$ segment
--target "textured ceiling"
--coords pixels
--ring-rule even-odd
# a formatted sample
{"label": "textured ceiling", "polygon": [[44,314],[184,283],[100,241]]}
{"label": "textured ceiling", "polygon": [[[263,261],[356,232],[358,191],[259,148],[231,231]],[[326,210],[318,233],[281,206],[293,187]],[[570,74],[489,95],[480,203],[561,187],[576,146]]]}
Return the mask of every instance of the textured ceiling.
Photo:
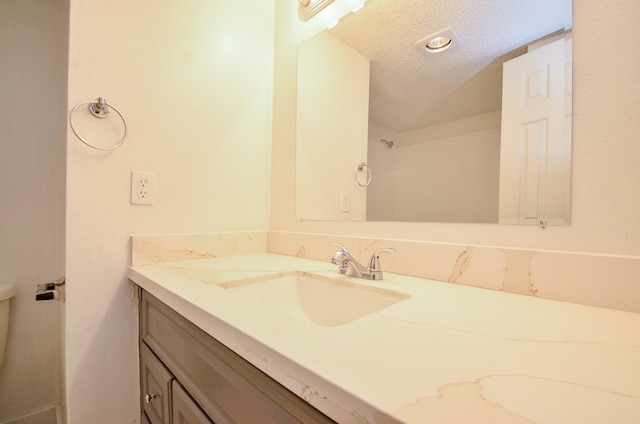
{"label": "textured ceiling", "polygon": [[[364,8],[343,18],[339,25],[330,30],[333,35],[349,44],[371,60],[370,120],[378,126],[400,132],[498,110],[501,104],[502,62],[525,52],[526,45],[555,32],[572,28],[571,0],[369,0]],[[450,26],[461,42],[441,53],[435,54],[423,52],[415,46],[415,42]]]}

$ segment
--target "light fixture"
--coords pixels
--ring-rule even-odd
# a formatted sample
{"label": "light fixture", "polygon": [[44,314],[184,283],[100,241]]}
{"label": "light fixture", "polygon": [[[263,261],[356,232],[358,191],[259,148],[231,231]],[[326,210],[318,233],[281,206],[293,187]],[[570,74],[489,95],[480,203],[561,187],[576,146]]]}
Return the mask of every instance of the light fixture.
{"label": "light fixture", "polygon": [[362,9],[364,6],[367,0],[360,0],[356,2],[355,5],[352,10],[354,13]]}
{"label": "light fixture", "polygon": [[416,47],[423,51],[423,52],[434,53],[442,52],[452,47],[460,44],[460,43],[456,35],[450,27],[448,27],[443,30],[423,38],[415,43]]}
{"label": "light fixture", "polygon": [[321,11],[330,4],[334,2],[334,0],[298,0],[299,2],[298,12],[300,19],[306,22]]}
{"label": "light fixture", "polygon": [[444,36],[439,36],[429,40],[425,45],[426,50],[432,52],[438,52],[442,51],[446,49],[450,46],[452,42],[451,38]]}
{"label": "light fixture", "polygon": [[324,26],[330,28],[336,25],[342,17],[352,12],[355,12],[363,8],[366,0],[298,0],[298,14],[300,19],[305,22],[309,21],[314,16],[319,15],[316,20],[322,21]]}

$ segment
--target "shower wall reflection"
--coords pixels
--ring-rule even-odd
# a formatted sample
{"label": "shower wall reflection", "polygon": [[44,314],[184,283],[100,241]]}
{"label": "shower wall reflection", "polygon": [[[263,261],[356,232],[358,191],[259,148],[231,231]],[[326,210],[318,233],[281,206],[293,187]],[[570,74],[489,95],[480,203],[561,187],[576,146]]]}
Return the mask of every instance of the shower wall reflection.
{"label": "shower wall reflection", "polygon": [[[368,163],[374,176],[367,190],[367,219],[377,221],[409,221],[489,223],[498,223],[498,205],[500,161],[500,113],[496,112],[435,127],[425,130],[394,134],[373,125],[369,126]],[[391,149],[380,140],[395,140]]]}

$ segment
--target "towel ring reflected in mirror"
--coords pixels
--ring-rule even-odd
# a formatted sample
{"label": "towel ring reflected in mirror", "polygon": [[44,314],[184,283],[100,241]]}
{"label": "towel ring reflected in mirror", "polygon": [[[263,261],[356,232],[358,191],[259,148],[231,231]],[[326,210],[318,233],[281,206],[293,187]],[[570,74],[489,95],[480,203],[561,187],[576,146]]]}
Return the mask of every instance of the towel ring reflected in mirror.
{"label": "towel ring reflected in mirror", "polygon": [[[355,179],[357,184],[361,187],[367,187],[371,182],[372,178],[372,174],[371,170],[365,162],[359,162],[356,167],[355,170]],[[359,174],[363,172],[367,173],[366,174],[365,182],[362,184],[359,178]]]}

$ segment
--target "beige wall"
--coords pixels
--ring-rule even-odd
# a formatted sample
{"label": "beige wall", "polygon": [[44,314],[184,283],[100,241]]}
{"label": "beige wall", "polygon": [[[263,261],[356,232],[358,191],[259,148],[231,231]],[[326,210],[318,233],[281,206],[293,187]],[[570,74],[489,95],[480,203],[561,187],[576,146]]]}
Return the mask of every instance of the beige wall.
{"label": "beige wall", "polygon": [[[70,22],[69,109],[78,102],[102,96],[122,111],[130,128],[126,143],[115,151],[103,152],[86,147],[69,132],[68,138],[67,225],[67,322],[66,333],[68,413],[69,423],[138,423],[137,318],[134,290],[127,281],[131,234],[268,229],[268,218],[272,91],[274,4],[270,1],[187,0],[178,2],[72,0]],[[153,172],[157,177],[156,203],[151,207],[129,205],[130,170]],[[87,130],[86,138],[104,135],[97,121],[96,128]]]}
{"label": "beige wall", "polygon": [[[367,159],[367,141],[369,80],[370,60],[326,31],[306,42],[298,51],[297,67],[302,77],[297,79],[297,138],[310,141],[296,148],[296,218],[303,220],[316,219],[323,217],[335,220],[363,220],[366,212],[366,191],[355,183],[353,177],[356,164]],[[348,208],[341,204],[341,196],[347,196]],[[325,125],[328,118],[335,125]],[[334,90],[336,95],[325,95]]]}
{"label": "beige wall", "polygon": [[66,98],[67,0],[44,1],[4,0],[0,2],[0,281],[16,283],[17,295],[12,299],[8,342],[5,360],[0,370],[0,423],[24,416],[26,422],[37,422],[40,413],[53,418],[61,401],[60,342],[61,302],[35,302],[36,284],[56,279],[63,274],[64,249],[64,113]]}
{"label": "beige wall", "polygon": [[[638,255],[640,251],[640,189],[640,145],[637,141],[640,128],[637,114],[640,109],[640,82],[637,77],[640,61],[634,42],[640,20],[640,4],[630,0],[618,0],[604,4],[595,0],[574,0],[574,112],[572,222],[570,226],[546,228],[482,224],[308,222],[297,222],[293,215],[295,132],[295,64],[297,44],[306,37],[304,28],[297,19],[294,8],[287,1],[277,0],[273,158],[271,220],[270,230],[315,233],[323,233],[474,244]],[[604,46],[603,40],[617,40]]]}

